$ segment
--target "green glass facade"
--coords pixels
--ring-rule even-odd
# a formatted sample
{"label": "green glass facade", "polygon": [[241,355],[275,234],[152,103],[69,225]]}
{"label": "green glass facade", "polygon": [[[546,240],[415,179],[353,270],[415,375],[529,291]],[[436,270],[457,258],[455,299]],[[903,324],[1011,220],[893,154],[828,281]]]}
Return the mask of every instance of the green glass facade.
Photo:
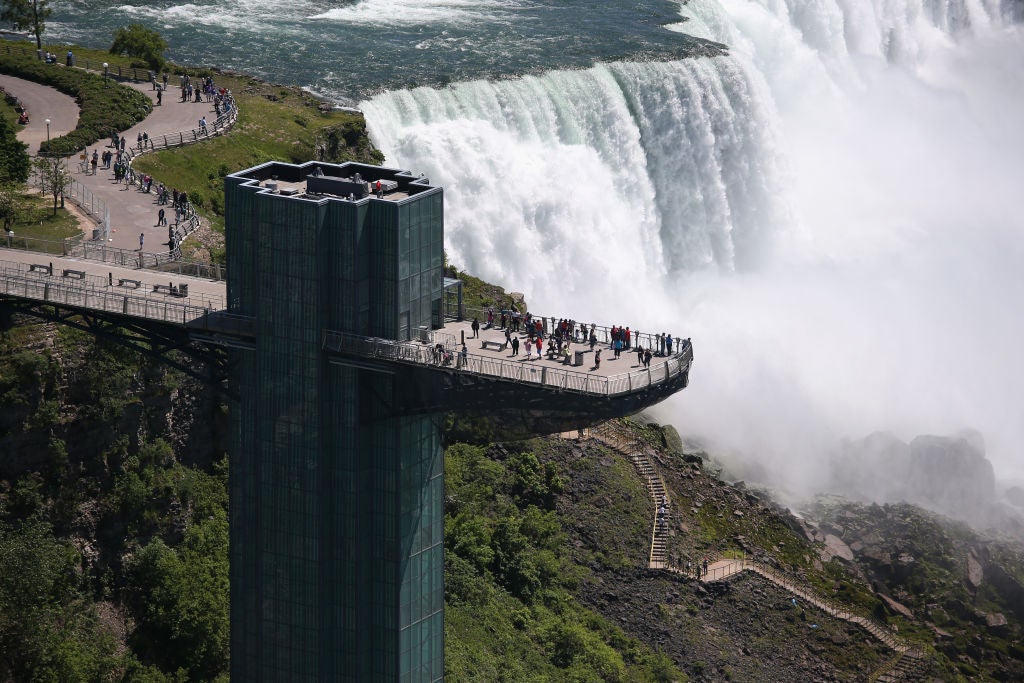
{"label": "green glass facade", "polygon": [[[401,171],[361,165],[269,163],[229,176],[225,181],[230,311],[255,318],[255,348],[232,350],[231,380],[241,399],[232,407],[231,494],[231,618],[232,680],[245,681],[436,681],[443,679],[443,467],[438,417],[402,414],[391,408],[403,378],[380,370],[338,363],[321,349],[325,329],[396,339],[410,339],[420,326],[437,327],[442,296],[443,190]],[[388,195],[347,197],[343,190],[378,178],[390,182]]]}

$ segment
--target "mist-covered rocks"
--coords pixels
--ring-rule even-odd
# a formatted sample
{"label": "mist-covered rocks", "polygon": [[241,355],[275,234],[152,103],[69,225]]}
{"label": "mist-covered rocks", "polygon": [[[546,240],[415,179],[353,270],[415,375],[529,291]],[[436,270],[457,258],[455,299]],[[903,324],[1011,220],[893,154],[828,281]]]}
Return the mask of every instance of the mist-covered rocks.
{"label": "mist-covered rocks", "polygon": [[854,498],[881,503],[910,502],[981,527],[1004,525],[1010,509],[998,504],[995,476],[991,462],[986,458],[984,440],[977,431],[965,431],[952,436],[920,435],[907,443],[886,432],[876,432],[860,440],[845,442],[832,462],[830,488]]}

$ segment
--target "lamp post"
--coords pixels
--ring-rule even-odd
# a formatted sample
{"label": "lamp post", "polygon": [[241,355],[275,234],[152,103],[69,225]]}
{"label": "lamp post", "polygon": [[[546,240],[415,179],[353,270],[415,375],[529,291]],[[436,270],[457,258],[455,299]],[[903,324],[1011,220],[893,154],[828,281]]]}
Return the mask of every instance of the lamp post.
{"label": "lamp post", "polygon": [[50,136],[50,127],[51,121],[48,117],[45,121],[47,133],[47,141],[49,144]]}
{"label": "lamp post", "polygon": [[109,64],[106,62],[103,63],[104,75],[105,87],[109,86]]}

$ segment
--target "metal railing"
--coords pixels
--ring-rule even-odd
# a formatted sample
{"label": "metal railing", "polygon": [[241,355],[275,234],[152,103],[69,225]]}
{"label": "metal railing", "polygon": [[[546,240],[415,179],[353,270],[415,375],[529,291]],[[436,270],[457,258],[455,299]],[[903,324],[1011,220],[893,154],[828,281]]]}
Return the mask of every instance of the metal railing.
{"label": "metal railing", "polygon": [[132,313],[138,316],[173,322],[187,322],[194,319],[198,314],[181,318],[175,316],[167,317],[166,311],[181,308],[203,312],[218,312],[227,308],[223,297],[197,293],[169,300],[174,295],[153,291],[153,283],[140,283],[138,288],[127,289],[113,284],[115,280],[112,275],[107,277],[68,270],[74,275],[66,276],[61,268],[50,263],[28,264],[0,260],[0,274],[7,284],[4,292],[10,295],[100,310],[130,314],[127,310],[112,308],[101,302],[111,299],[122,300],[126,298],[133,302],[133,312],[138,309],[155,311],[153,315]]}
{"label": "metal railing", "polygon": [[125,148],[125,153],[128,157],[128,164],[134,157],[143,153],[174,148],[196,143],[209,138],[215,137],[230,129],[237,119],[238,108],[233,102],[228,105],[229,109],[218,117],[204,129],[197,128],[186,131],[177,131],[155,134],[148,134],[148,140]]}
{"label": "metal railing", "polygon": [[367,358],[414,364],[447,367],[462,372],[580,393],[613,396],[625,394],[659,384],[688,371],[692,360],[692,349],[688,342],[681,354],[666,358],[663,363],[654,368],[608,376],[541,365],[503,360],[477,354],[462,354],[456,351],[454,341],[427,344],[366,337],[342,332],[326,331],[323,338],[323,346],[325,350]]}
{"label": "metal railing", "polygon": [[670,501],[664,482],[647,453],[645,444],[630,430],[617,421],[610,420],[594,427],[589,431],[592,437],[628,458],[643,481],[654,506],[654,512],[650,535],[650,549],[648,555],[648,568],[662,569],[668,566],[667,546],[668,538],[668,522]]}
{"label": "metal railing", "polygon": [[[146,152],[174,148],[198,142],[222,134],[231,128],[237,120],[238,105],[232,100],[225,104],[226,110],[204,129],[197,128],[186,131],[176,131],[149,135],[146,143],[125,147],[123,159],[129,167],[124,183],[141,186],[142,178],[130,167],[134,158]],[[166,270],[168,262],[180,259],[180,246],[183,240],[198,229],[201,221],[192,204],[186,204],[182,219],[173,226],[174,248],[164,253],[148,253],[140,257],[137,252],[131,252],[137,267]],[[72,178],[63,195],[81,208],[99,224],[105,222],[107,208],[104,202],[89,189]],[[116,67],[103,68],[103,64],[95,61],[74,59],[73,67],[96,72],[121,80],[150,81],[156,79],[156,74],[150,70]],[[108,249],[87,249],[76,257],[93,258],[100,254],[101,260],[127,266],[132,262],[127,253],[120,254]],[[225,266],[211,264],[205,269],[193,263],[185,268],[194,272],[204,271],[212,279],[224,279]],[[38,55],[37,49],[6,44],[4,48],[7,54]],[[69,170],[76,168],[69,156],[66,163]],[[64,64],[64,55],[58,55],[58,64]],[[90,161],[86,158],[80,162],[87,168]],[[22,248],[28,249],[25,241],[21,241]],[[50,248],[49,253],[59,253]]]}
{"label": "metal railing", "polygon": [[70,256],[76,245],[81,243],[81,235],[62,239],[55,239],[39,238],[14,234],[8,234],[0,237],[0,245],[10,249],[16,249],[47,254],[66,256]]}
{"label": "metal railing", "polygon": [[[72,67],[107,75],[111,79],[149,82],[154,72],[148,69],[115,65],[109,65],[105,70],[103,66],[104,62],[95,60],[72,57]],[[40,52],[45,53],[45,49],[41,51],[37,50],[33,43],[32,47],[7,44],[3,46],[6,54],[20,54],[25,56],[38,57]],[[57,60],[56,65],[66,66],[66,53],[56,53]]]}
{"label": "metal railing", "polygon": [[[635,352],[638,346],[651,350],[657,356],[668,352],[664,345],[664,336],[672,336],[674,354],[678,345],[686,341],[680,337],[663,333],[639,333],[631,329],[631,345],[629,349],[623,349],[623,353]],[[597,343],[609,348],[612,344],[611,327],[594,323],[585,324],[577,320],[572,322],[571,336],[574,343],[587,344],[592,329]],[[510,325],[521,331],[525,331],[525,317],[528,313],[515,313],[519,318],[513,318],[514,312],[508,309],[493,309],[493,326],[498,329],[502,329],[501,324],[502,313],[506,316],[506,326]],[[475,317],[483,326],[488,320],[488,309],[463,306],[463,319],[471,320]],[[545,337],[554,331],[561,318],[531,315],[530,322],[541,321],[543,333]]]}
{"label": "metal railing", "polygon": [[903,653],[912,650],[910,643],[896,635],[887,627],[869,618],[856,613],[844,605],[819,595],[813,588],[791,580],[779,571],[761,562],[744,557],[730,560],[729,564],[716,568],[709,568],[708,574],[704,577],[703,581],[716,581],[735,575],[745,570],[754,572],[833,617],[858,625],[896,652]]}
{"label": "metal railing", "polygon": [[49,303],[60,304],[183,325],[204,317],[209,311],[199,306],[126,293],[108,288],[85,287],[66,284],[58,280],[42,279],[2,274],[0,278],[0,293]]}

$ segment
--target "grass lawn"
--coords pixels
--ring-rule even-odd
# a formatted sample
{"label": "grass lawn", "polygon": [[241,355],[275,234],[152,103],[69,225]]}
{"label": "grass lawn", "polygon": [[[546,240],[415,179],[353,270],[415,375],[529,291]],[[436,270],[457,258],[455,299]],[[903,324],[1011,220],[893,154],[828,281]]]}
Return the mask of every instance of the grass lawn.
{"label": "grass lawn", "polygon": [[[66,208],[58,208],[54,215],[51,197],[31,192],[24,194],[25,208],[13,227],[14,237],[14,246],[19,246],[23,240],[42,240],[53,241],[52,245],[38,243],[33,245],[33,249],[57,253],[61,252],[60,240],[81,234],[82,230],[77,216]],[[6,235],[0,241],[6,246]]]}

